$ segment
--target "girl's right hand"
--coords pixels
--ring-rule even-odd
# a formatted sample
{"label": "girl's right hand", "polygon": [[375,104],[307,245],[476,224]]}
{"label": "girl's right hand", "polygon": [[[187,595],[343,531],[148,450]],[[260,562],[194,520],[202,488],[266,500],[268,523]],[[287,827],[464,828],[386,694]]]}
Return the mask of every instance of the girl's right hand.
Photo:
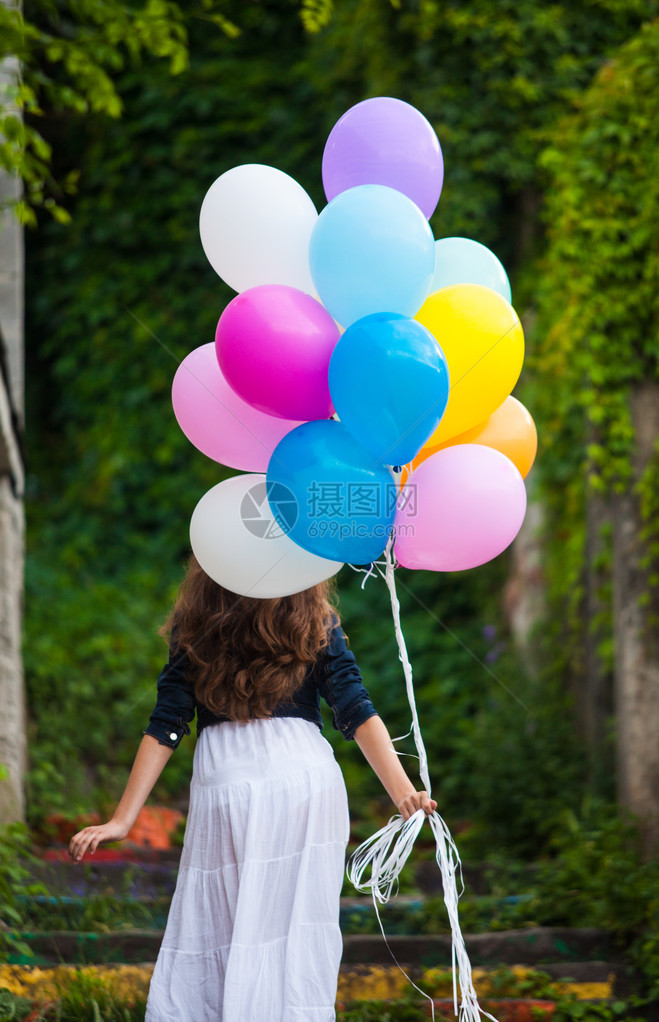
{"label": "girl's right hand", "polygon": [[129,829],[125,825],[114,820],[102,825],[89,826],[80,831],[71,838],[68,849],[69,856],[75,864],[81,861],[86,852],[93,854],[100,843],[123,840],[126,836]]}
{"label": "girl's right hand", "polygon": [[412,792],[397,804],[397,808],[405,821],[421,808],[427,815],[431,815],[437,808],[437,802],[433,799],[431,799],[425,790],[421,790]]}

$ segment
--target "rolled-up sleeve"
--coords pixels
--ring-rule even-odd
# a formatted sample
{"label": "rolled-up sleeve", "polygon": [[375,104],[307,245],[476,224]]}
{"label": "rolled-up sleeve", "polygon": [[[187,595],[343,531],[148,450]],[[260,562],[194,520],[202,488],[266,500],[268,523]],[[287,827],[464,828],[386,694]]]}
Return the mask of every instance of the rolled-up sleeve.
{"label": "rolled-up sleeve", "polygon": [[348,649],[344,632],[338,623],[332,631],[329,645],[324,652],[321,676],[319,687],[320,693],[332,709],[334,726],[348,740],[353,739],[356,729],[370,717],[378,714],[363,683],[362,676],[352,651]]}
{"label": "rolled-up sleeve", "polygon": [[152,735],[160,743],[176,749],[184,734],[190,734],[188,723],[193,719],[196,708],[193,685],[185,679],[188,662],[186,654],[171,648],[168,662],[163,668],[157,680],[157,699],[147,727],[142,733]]}

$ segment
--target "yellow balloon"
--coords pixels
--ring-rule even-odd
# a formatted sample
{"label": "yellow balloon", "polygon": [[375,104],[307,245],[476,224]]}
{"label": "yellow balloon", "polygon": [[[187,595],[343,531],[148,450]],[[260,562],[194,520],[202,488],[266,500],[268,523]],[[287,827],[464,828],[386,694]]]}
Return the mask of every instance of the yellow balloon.
{"label": "yellow balloon", "polygon": [[477,284],[457,284],[442,289],[430,295],[415,318],[433,334],[448,361],[450,386],[448,405],[438,426],[425,445],[438,446],[487,419],[511,392],[520,374],[524,355],[524,338],[520,320],[512,306],[500,295],[492,289]]}

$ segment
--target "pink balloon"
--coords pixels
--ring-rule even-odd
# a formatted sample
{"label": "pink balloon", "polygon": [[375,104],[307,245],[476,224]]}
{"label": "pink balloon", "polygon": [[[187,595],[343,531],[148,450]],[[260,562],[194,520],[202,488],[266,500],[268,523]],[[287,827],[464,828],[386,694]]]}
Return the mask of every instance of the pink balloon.
{"label": "pink balloon", "polygon": [[181,362],[173,380],[172,399],[175,415],[180,427],[192,444],[208,457],[230,467],[252,472],[265,472],[274,449],[287,433],[302,423],[268,415],[247,404],[233,391],[224,378],[216,358],[215,346],[212,342],[195,349]]}
{"label": "pink balloon", "polygon": [[242,292],[230,302],[220,318],[216,333],[216,350],[219,363],[227,382],[242,399],[263,412],[280,417],[306,420],[328,418],[334,413],[328,385],[328,365],[340,332],[334,320],[320,303],[306,293],[285,285],[262,285]]}
{"label": "pink balloon", "polygon": [[395,521],[395,556],[401,565],[408,568],[447,571],[465,570],[484,564],[506,549],[516,536],[522,524],[526,508],[526,493],[522,477],[515,465],[500,451],[478,444],[460,444],[438,451],[423,462],[410,476],[403,488]]}

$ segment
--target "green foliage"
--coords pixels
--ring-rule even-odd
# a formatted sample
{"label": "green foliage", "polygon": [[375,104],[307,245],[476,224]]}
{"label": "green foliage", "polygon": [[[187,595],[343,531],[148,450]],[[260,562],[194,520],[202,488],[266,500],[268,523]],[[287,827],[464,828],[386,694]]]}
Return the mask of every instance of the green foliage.
{"label": "green foliage", "polygon": [[[141,9],[115,0],[69,0],[55,5],[51,0],[30,0],[24,5],[0,5],[0,59],[12,61],[22,70],[14,85],[6,84],[0,95],[0,167],[22,180],[26,194],[12,205],[22,222],[34,227],[37,222],[36,209],[43,208],[62,224],[71,219],[63,201],[76,191],[79,167],[62,176],[52,174],[53,146],[39,127],[42,116],[72,112],[78,116],[99,115],[116,118],[123,113],[123,101],[116,79],[126,67],[135,67],[143,57],[154,57],[166,62],[170,74],[178,75],[188,67],[188,25],[210,26],[232,40],[240,36],[242,24],[266,15],[267,5],[257,1],[251,14],[244,17],[239,4],[201,0],[193,4],[179,4],[171,0],[144,0]],[[319,32],[332,16],[332,0],[300,0],[298,15],[301,23],[309,33]],[[227,16],[227,10],[234,6],[238,18]]]}
{"label": "green foliage", "polygon": [[5,110],[1,125],[0,167],[21,178],[26,188],[25,198],[18,201],[17,212],[22,221],[35,225],[36,218],[33,207],[43,206],[60,222],[68,222],[68,214],[59,199],[75,187],[75,172],[70,172],[57,185],[50,174],[52,148],[35,125],[35,119],[43,116],[44,108],[53,111],[72,110],[79,114],[99,113],[116,118],[121,112],[121,102],[112,77],[128,62],[134,62],[144,53],[166,59],[173,74],[182,71],[187,61],[187,39],[181,8],[167,0],[148,0],[140,11],[114,0],[100,4],[87,0],[56,5],[47,0],[31,0],[25,7],[1,5],[0,10],[0,59],[12,58],[21,65],[21,79],[13,86],[6,86],[1,99]]}
{"label": "green foliage", "polygon": [[27,930],[47,931],[64,930],[84,933],[95,932],[114,932],[133,929],[164,929],[171,898],[163,894],[147,900],[135,898],[129,891],[131,881],[130,870],[122,875],[122,882],[119,890],[106,889],[87,897],[74,897],[51,894],[38,897],[21,895],[18,899],[21,927]]}
{"label": "green foliage", "polygon": [[[541,293],[543,325],[550,326],[538,353],[537,369],[562,382],[552,400],[547,439],[548,446],[556,435],[570,431],[582,457],[589,461],[592,482],[624,487],[630,477],[630,454],[635,436],[629,419],[628,394],[633,382],[657,378],[659,347],[656,330],[659,272],[656,226],[659,192],[654,169],[658,144],[659,24],[653,23],[622,49],[613,61],[604,66],[578,104],[578,112],[561,122],[552,145],[543,153],[542,164],[552,183],[545,203],[550,242]],[[590,424],[594,440],[586,446],[583,425]]]}
{"label": "green foliage", "polygon": [[[119,797],[155,699],[155,679],[167,656],[163,642],[156,634],[158,617],[167,606],[168,596],[157,568],[156,553],[150,563],[145,558],[144,567],[128,568],[121,577],[121,585],[105,576],[99,577],[90,566],[73,569],[67,564],[53,565],[33,558],[26,580],[26,597],[39,612],[27,619],[25,664],[29,672],[30,728],[29,816],[32,822],[55,811],[72,815],[89,808],[90,785],[96,788],[97,807],[110,815]],[[191,768],[192,747],[190,742],[181,747],[162,776],[154,797],[169,797],[183,786]],[[152,593],[160,593],[160,606],[156,609]],[[76,665],[72,684],[72,662]]]}
{"label": "green foliage", "polygon": [[337,1021],[342,1022],[423,1022],[427,1017],[426,1007],[409,999],[404,999],[397,1001],[366,1000],[354,1002],[347,1006],[345,1010],[337,1012]]}
{"label": "green foliage", "polygon": [[13,994],[7,987],[0,987],[0,1022],[18,1022],[29,1017],[33,1019],[33,1003],[31,999],[26,998]]}
{"label": "green foliage", "polygon": [[489,998],[532,998],[556,1000],[558,992],[556,982],[546,973],[539,970],[524,970],[523,974],[519,975],[511,969],[505,966],[488,972],[487,978]]}
{"label": "green foliage", "polygon": [[[651,611],[659,596],[659,516],[659,474],[656,457],[642,466],[630,406],[640,388],[655,388],[659,382],[659,341],[657,331],[659,280],[657,153],[659,146],[659,22],[650,23],[603,66],[570,115],[559,122],[540,161],[546,180],[545,219],[550,240],[538,280],[539,310],[532,360],[535,378],[533,388],[541,440],[538,468],[542,499],[546,507],[547,569],[553,618],[567,624],[551,631],[551,641],[563,649],[563,663],[569,667],[588,635],[588,627],[601,634],[600,652],[605,663],[612,660],[611,593],[605,587],[612,574],[610,560],[594,566],[605,583],[599,600],[610,616],[587,622],[584,611],[584,573],[590,556],[586,523],[587,509],[598,505],[609,522],[614,515],[615,495],[632,489],[644,522],[639,539],[639,568],[644,573],[649,629],[657,622]],[[544,385],[546,378],[556,382],[550,389]]]}
{"label": "green foliage", "polygon": [[332,17],[333,11],[333,0],[302,0],[301,9],[301,17],[303,25],[307,31],[313,33],[318,32],[328,25]]}
{"label": "green foliage", "polygon": [[550,846],[551,854],[539,861],[531,873],[520,872],[515,864],[503,859],[493,862],[489,880],[493,890],[522,893],[526,896],[510,909],[509,924],[519,926],[530,925],[596,927],[609,933],[617,949],[633,966],[639,981],[639,992],[648,999],[656,999],[659,988],[659,859],[643,861],[640,855],[637,824],[621,820],[617,806],[598,800],[585,799],[577,814],[567,809],[558,820]]}
{"label": "green foliage", "polygon": [[111,976],[95,974],[89,969],[74,970],[72,975],[57,983],[58,993],[58,1002],[54,1016],[55,1022],[124,1022],[143,1022],[147,1002],[138,994],[127,1003],[125,996],[118,992]]}
{"label": "green foliage", "polygon": [[557,118],[562,116],[612,50],[633,35],[645,20],[659,13],[656,0],[610,0],[579,5],[561,2],[543,5],[531,0],[496,2],[485,0],[383,4],[380,0],[344,0],[336,9],[330,25],[312,45],[311,76],[335,120],[352,102],[374,95],[392,95],[411,102],[426,114],[438,133],[445,156],[446,177],[440,205],[432,221],[436,237],[455,235],[474,237],[493,248],[508,267],[517,272],[538,247],[537,208],[541,192],[536,162]]}
{"label": "green foliage", "polygon": [[524,908],[525,915],[542,925],[590,926],[604,928],[620,940],[628,942],[636,932],[652,923],[650,902],[653,894],[659,895],[659,863],[652,861],[644,863],[640,861],[637,832],[633,826],[621,822],[614,806],[596,802],[586,802],[579,815],[569,811],[564,812],[552,842],[553,856],[540,862],[533,881],[534,891],[531,900]]}
{"label": "green foliage", "polygon": [[[474,769],[478,778],[478,808],[475,814],[482,830],[466,837],[471,838],[470,855],[479,854],[487,856],[492,840],[496,847],[507,847],[514,855],[534,857],[549,841],[565,808],[576,808],[579,802],[585,768],[583,750],[574,740],[574,725],[570,700],[555,679],[546,671],[537,682],[513,683],[514,689],[524,701],[526,710],[504,693],[493,693],[479,714],[472,741]],[[515,678],[512,669],[507,677]]]}
{"label": "green foliage", "polygon": [[633,998],[630,1002],[621,1000],[594,1002],[582,1001],[573,997],[560,999],[551,1018],[559,1022],[645,1022],[643,1016],[639,1017],[636,1013],[638,1006]]}
{"label": "green foliage", "polygon": [[32,955],[29,947],[11,931],[21,927],[23,919],[20,900],[26,896],[45,894],[47,889],[41,884],[34,882],[30,868],[38,861],[31,850],[28,830],[24,824],[16,822],[4,825],[0,829],[0,918],[4,925],[0,926],[0,962],[7,960],[10,954]]}
{"label": "green foliage", "polygon": [[[487,999],[513,998],[558,1000],[560,993],[556,982],[545,972],[531,968],[500,966],[489,970],[478,985],[481,989],[481,1003],[484,999],[482,991],[486,991]],[[436,998],[453,997],[453,972],[449,969],[430,969],[424,973],[421,984],[425,992]]]}
{"label": "green foliage", "polygon": [[633,945],[631,957],[639,975],[643,977],[647,999],[654,1002],[659,998],[659,926],[659,897],[655,889],[648,898],[648,915],[653,923],[640,934]]}

